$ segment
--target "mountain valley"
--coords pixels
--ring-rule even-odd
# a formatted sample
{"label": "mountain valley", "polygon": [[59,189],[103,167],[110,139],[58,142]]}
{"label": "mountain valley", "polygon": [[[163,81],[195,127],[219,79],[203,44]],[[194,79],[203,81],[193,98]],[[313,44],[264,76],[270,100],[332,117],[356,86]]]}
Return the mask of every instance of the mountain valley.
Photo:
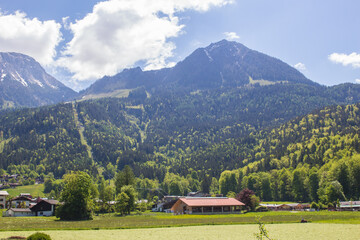
{"label": "mountain valley", "polygon": [[[300,201],[319,200],[319,193],[333,187],[333,181],[339,182],[346,197],[359,197],[359,159],[360,84],[344,84],[328,87],[313,82],[295,69],[279,60],[249,49],[236,42],[222,41],[196,51],[173,68],[144,72],[140,68],[128,69],[112,77],[104,77],[79,94],[76,101],[48,106],[3,111],[0,115],[0,168],[12,173],[35,171],[44,174],[50,174],[59,179],[66,173],[79,170],[86,171],[96,178],[110,167],[120,170],[127,165],[132,167],[136,176],[158,182],[169,194],[185,194],[190,191],[201,190],[211,192],[211,185],[218,181],[218,191],[225,195],[246,187],[252,189],[264,200],[280,199],[284,201],[295,200]],[[34,79],[23,84],[20,77],[12,81],[17,84],[43,86]],[[119,94],[123,97],[82,100],[90,96],[106,96]],[[317,176],[316,184],[310,188],[311,173]],[[301,183],[298,188],[293,187],[295,177]],[[176,191],[170,187],[172,182],[179,185]],[[67,99],[76,96],[70,90]],[[5,76],[15,76],[8,69]],[[346,172],[349,177],[344,180],[342,171]],[[19,72],[19,76],[35,76]],[[56,84],[48,79],[50,87]],[[3,82],[11,81],[5,77]],[[356,189],[350,193],[349,188]]]}

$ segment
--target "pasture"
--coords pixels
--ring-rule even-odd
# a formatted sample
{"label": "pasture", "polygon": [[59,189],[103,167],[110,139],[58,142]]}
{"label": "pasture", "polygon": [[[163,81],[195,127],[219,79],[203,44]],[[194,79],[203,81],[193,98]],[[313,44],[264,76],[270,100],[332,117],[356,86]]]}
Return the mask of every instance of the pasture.
{"label": "pasture", "polygon": [[147,228],[181,227],[186,226],[213,225],[255,224],[257,217],[262,217],[261,221],[267,224],[272,223],[299,223],[303,218],[313,223],[333,223],[360,224],[360,212],[335,212],[321,211],[319,212],[275,212],[253,213],[226,215],[181,215],[175,216],[171,214],[161,213],[152,213],[148,212],[141,215],[119,216],[112,214],[103,214],[98,216],[94,216],[94,220],[84,221],[60,221],[53,217],[0,217],[0,231],[21,231],[25,230],[29,231],[38,230],[80,230],[109,229],[124,229]]}
{"label": "pasture", "polygon": [[[105,239],[109,240],[122,239],[130,239],[149,240],[153,239],[164,240],[172,239],[172,240],[195,239],[235,239],[244,240],[255,239],[254,234],[258,232],[258,226],[255,224],[245,224],[241,225],[195,226],[187,227],[165,228],[137,229],[109,230],[65,230],[61,231],[57,230],[43,232],[50,235],[53,240],[72,240]],[[297,223],[293,224],[271,224],[265,225],[272,239],[283,240],[317,240],[321,239],[332,240],[356,240],[360,239],[360,232],[359,225],[355,224],[334,224],[308,223],[306,224]],[[12,236],[30,236],[34,231],[16,231],[14,232],[0,232],[0,239]]]}
{"label": "pasture", "polygon": [[29,193],[34,197],[39,197],[37,196],[43,197],[46,195],[43,193],[44,189],[44,184],[35,184],[37,185],[32,185],[20,186],[13,189],[14,188],[5,189],[9,194],[10,196],[14,197],[20,195],[20,193]]}

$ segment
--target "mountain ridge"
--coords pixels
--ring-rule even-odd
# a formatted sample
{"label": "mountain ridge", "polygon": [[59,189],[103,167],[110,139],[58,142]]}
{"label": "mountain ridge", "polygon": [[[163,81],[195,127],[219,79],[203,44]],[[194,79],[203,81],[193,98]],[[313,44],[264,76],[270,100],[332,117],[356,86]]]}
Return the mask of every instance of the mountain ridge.
{"label": "mountain ridge", "polygon": [[112,91],[120,89],[132,89],[144,86],[146,90],[153,92],[160,89],[180,90],[184,89],[193,90],[209,89],[227,87],[240,87],[250,83],[250,79],[259,80],[264,80],[274,83],[282,82],[307,84],[314,85],[320,85],[308,79],[304,75],[294,68],[278,59],[250,49],[240,43],[223,40],[216,43],[213,43],[204,48],[198,48],[183,60],[179,62],[172,68],[166,68],[158,70],[144,71],[139,67],[127,69],[113,76],[106,76],[98,80],[86,89],[80,92],[81,96],[97,93],[98,94]]}

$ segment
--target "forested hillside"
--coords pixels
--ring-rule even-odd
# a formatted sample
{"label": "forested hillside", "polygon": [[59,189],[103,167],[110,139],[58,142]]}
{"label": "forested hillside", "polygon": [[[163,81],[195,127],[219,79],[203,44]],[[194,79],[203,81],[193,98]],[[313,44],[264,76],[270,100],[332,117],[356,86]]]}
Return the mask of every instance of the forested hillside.
{"label": "forested hillside", "polygon": [[91,168],[92,162],[87,155],[86,148],[81,143],[79,133],[75,123],[71,104],[59,104],[54,106],[35,109],[25,109],[3,113],[0,119],[0,168],[6,169],[10,165],[28,165],[31,170],[42,169],[38,172],[52,172],[57,176],[62,176],[68,169],[79,170],[83,170]]}
{"label": "forested hillside", "polygon": [[300,117],[277,128],[270,130],[255,132],[249,135],[247,144],[242,144],[243,139],[235,139],[222,144],[217,144],[196,154],[207,159],[213,158],[220,159],[231,154],[232,158],[240,162],[242,166],[239,170],[223,172],[220,181],[220,192],[236,191],[246,187],[254,190],[260,195],[262,199],[269,200],[273,199],[286,201],[291,200],[302,201],[317,200],[322,197],[333,198],[328,202],[349,198],[358,199],[360,195],[360,144],[359,139],[360,127],[360,104],[353,105],[328,107],[314,112],[304,117]]}
{"label": "forested hillside", "polygon": [[[242,167],[257,160],[253,146],[259,138],[264,138],[262,129],[278,126],[297,116],[308,113],[315,109],[331,105],[358,102],[360,97],[359,85],[345,85],[329,88],[325,87],[302,85],[277,84],[261,87],[256,85],[232,89],[211,90],[192,92],[163,92],[148,98],[144,89],[140,88],[130,93],[129,97],[125,99],[112,98],[57,105],[43,108],[3,112],[0,117],[1,144],[0,149],[0,167],[7,169],[10,164],[18,165],[23,164],[34,167],[40,164],[44,165],[46,173],[51,172],[59,178],[67,171],[88,169],[90,165],[94,168],[112,163],[120,169],[127,164],[133,167],[136,174],[151,178],[163,179],[167,171],[186,176],[191,170],[198,170],[213,176],[219,176],[222,171]],[[338,135],[338,129],[333,129],[333,134]],[[296,131],[302,138],[304,133]],[[284,151],[277,146],[278,152]],[[257,156],[265,154],[260,151]],[[266,157],[271,158],[267,152]]]}
{"label": "forested hillside", "polygon": [[189,191],[202,190],[215,193],[219,184],[221,193],[227,194],[230,190],[236,192],[245,187],[252,189],[265,200],[292,200],[305,201],[319,198],[318,191],[329,191],[333,188],[342,190],[346,197],[359,197],[359,160],[357,156],[360,146],[358,138],[360,119],[359,104],[351,105],[344,104],[360,102],[360,89],[358,85],[343,85],[332,87],[284,84],[277,84],[268,86],[250,85],[240,88],[208,90],[192,92],[160,92],[149,97],[143,87],[131,92],[128,98],[122,99],[112,98],[63,104],[35,109],[26,109],[0,113],[0,167],[11,173],[33,171],[47,174],[51,173],[59,179],[65,173],[72,170],[84,170],[95,176],[103,172],[105,178],[113,177],[112,168],[120,170],[126,165],[130,165],[145,184],[161,183],[166,192],[172,194],[183,194]]}

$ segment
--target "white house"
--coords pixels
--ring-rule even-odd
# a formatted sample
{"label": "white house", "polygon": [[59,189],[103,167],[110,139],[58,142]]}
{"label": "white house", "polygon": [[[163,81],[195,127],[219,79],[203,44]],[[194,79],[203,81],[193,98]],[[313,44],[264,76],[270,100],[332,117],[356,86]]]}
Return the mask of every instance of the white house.
{"label": "white house", "polygon": [[4,209],[6,206],[6,199],[8,195],[9,195],[7,191],[0,191],[0,209]]}
{"label": "white house", "polygon": [[341,211],[360,211],[360,201],[342,201],[341,203],[340,201],[340,206],[338,206],[338,210]]}
{"label": "white house", "polygon": [[29,208],[30,206],[31,201],[32,203],[32,199],[25,196],[18,196],[18,197],[11,199],[11,206],[9,207],[16,208]]}

